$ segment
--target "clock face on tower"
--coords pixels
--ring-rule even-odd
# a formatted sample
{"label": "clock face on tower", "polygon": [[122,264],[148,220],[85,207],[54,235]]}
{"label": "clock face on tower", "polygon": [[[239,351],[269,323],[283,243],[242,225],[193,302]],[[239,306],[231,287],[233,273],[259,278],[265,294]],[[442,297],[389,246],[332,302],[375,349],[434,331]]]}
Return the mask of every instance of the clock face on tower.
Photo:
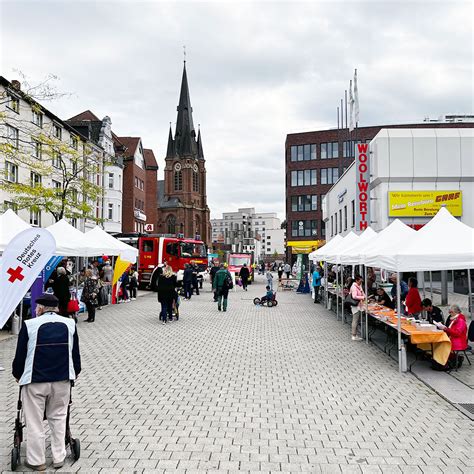
{"label": "clock face on tower", "polygon": [[197,164],[195,164],[193,165],[193,169],[196,173],[198,171],[198,167]]}
{"label": "clock face on tower", "polygon": [[175,171],[180,171],[181,169],[181,165],[180,163],[176,163],[174,166]]}

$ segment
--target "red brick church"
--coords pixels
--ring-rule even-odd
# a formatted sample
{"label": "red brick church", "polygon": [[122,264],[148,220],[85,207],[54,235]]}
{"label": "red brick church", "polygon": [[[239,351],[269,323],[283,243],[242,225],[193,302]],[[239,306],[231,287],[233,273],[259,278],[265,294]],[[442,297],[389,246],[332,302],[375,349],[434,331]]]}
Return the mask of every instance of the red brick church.
{"label": "red brick church", "polygon": [[210,243],[210,212],[207,205],[206,186],[206,170],[200,130],[196,136],[192,115],[192,111],[186,69],[186,64],[184,64],[176,126],[174,137],[170,126],[164,172],[164,181],[158,182],[158,232],[174,234],[181,233],[188,237],[194,237],[198,234],[205,243]]}

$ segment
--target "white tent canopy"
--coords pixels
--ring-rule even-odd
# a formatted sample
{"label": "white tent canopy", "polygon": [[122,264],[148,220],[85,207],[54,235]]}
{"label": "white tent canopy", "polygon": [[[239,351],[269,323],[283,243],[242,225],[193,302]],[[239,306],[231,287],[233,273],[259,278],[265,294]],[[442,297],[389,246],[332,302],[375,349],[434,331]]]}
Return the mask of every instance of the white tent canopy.
{"label": "white tent canopy", "polygon": [[24,230],[32,227],[25,222],[12,210],[8,209],[6,212],[0,215],[0,252],[3,252],[8,244],[12,239],[15,236]]}
{"label": "white tent canopy", "polygon": [[95,255],[105,254],[110,255],[120,255],[122,259],[135,263],[138,255],[138,249],[129,245],[128,245],[112,236],[99,227],[97,225],[95,228],[85,233],[88,244],[93,246],[99,250]]}
{"label": "white tent canopy", "polygon": [[360,235],[358,240],[353,243],[352,245],[348,246],[340,256],[340,263],[344,265],[354,265],[359,264],[359,249],[363,248],[367,245],[373,242],[378,236],[378,235],[371,227],[367,227],[364,232]]}
{"label": "white tent canopy", "polygon": [[96,256],[102,254],[92,246],[88,244],[84,233],[75,228],[62,218],[61,220],[50,226],[47,229],[54,237],[57,243],[55,255],[66,256],[80,256],[84,257],[91,256]]}
{"label": "white tent canopy", "polygon": [[447,208],[442,208],[435,216],[409,240],[405,240],[393,251],[385,254],[383,267],[389,270],[400,272],[415,271],[455,270],[470,269],[474,268],[474,230],[451,215]]}
{"label": "white tent canopy", "polygon": [[310,253],[309,255],[309,259],[316,263],[316,262],[321,260],[325,260],[325,255],[330,252],[330,250],[340,243],[343,239],[343,237],[339,234],[338,234],[326,244],[315,251]]}
{"label": "white tent canopy", "polygon": [[329,262],[340,263],[340,255],[344,253],[344,251],[358,241],[359,237],[358,235],[351,231],[335,246],[325,255],[325,260]]}

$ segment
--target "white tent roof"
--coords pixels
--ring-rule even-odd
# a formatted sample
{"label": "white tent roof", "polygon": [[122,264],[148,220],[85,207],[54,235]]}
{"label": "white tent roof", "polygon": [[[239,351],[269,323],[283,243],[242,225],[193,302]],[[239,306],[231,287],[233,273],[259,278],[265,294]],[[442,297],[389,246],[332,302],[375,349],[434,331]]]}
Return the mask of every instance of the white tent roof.
{"label": "white tent roof", "polygon": [[451,215],[447,208],[442,208],[435,216],[409,240],[405,240],[398,248],[385,256],[384,268],[395,271],[421,271],[470,269],[474,268],[474,230]]}
{"label": "white tent roof", "polygon": [[55,255],[68,256],[82,256],[84,257],[101,255],[101,252],[92,245],[88,244],[85,234],[72,226],[66,220],[63,219],[50,226],[47,229],[54,237],[57,243]]}
{"label": "white tent roof", "polygon": [[135,263],[138,255],[138,249],[126,244],[112,236],[99,227],[97,225],[95,228],[85,233],[88,243],[99,250],[95,255],[105,254],[110,255],[120,255],[122,259]]}
{"label": "white tent roof", "polygon": [[360,249],[373,242],[378,236],[378,235],[371,227],[367,227],[364,232],[360,235],[358,240],[353,243],[352,245],[348,246],[340,256],[340,263],[344,265],[355,265],[360,263]]}
{"label": "white tent roof", "polygon": [[3,252],[8,244],[14,236],[26,229],[31,228],[31,226],[21,219],[15,212],[9,209],[0,216],[0,252]]}
{"label": "white tent roof", "polygon": [[334,247],[325,255],[325,259],[330,262],[340,263],[340,255],[344,253],[344,251],[355,243],[359,239],[358,235],[351,231],[340,241],[338,245]]}
{"label": "white tent roof", "polygon": [[327,243],[315,251],[310,253],[308,258],[314,262],[321,260],[324,260],[324,256],[334,247],[340,243],[343,239],[343,237],[339,234],[332,239]]}

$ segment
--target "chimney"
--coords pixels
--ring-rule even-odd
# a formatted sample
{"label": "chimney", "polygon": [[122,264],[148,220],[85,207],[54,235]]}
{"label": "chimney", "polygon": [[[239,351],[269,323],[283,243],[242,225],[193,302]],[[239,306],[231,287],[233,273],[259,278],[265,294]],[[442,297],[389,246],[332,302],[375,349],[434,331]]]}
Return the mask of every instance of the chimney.
{"label": "chimney", "polygon": [[21,83],[17,80],[12,80],[11,83],[12,88],[13,88],[19,91],[21,90]]}

